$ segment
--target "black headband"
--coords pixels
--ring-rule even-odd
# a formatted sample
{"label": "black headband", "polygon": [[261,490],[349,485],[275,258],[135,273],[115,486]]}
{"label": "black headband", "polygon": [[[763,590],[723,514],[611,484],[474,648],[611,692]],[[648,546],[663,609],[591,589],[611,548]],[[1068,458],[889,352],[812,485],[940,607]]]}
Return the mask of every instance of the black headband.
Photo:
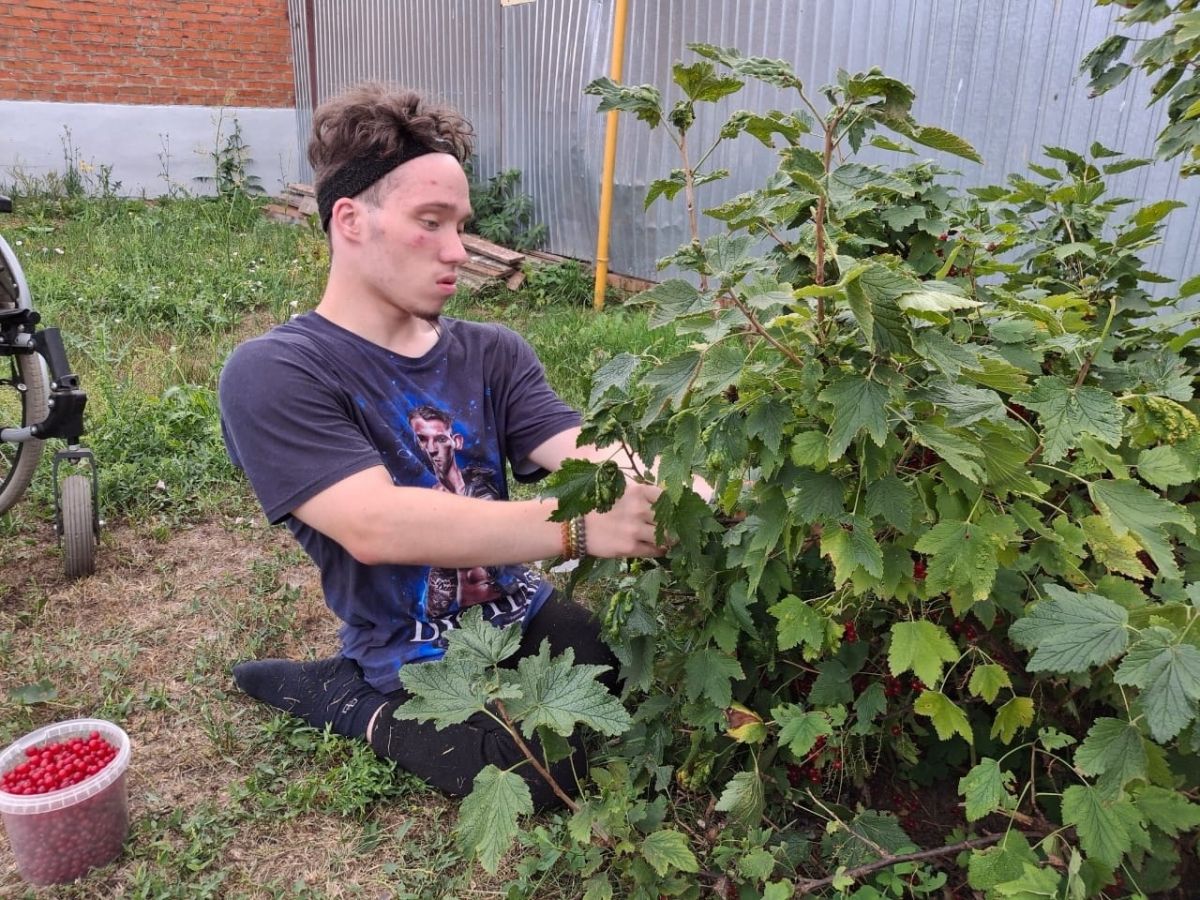
{"label": "black headband", "polygon": [[418,144],[414,144],[381,158],[357,158],[349,160],[327,178],[321,185],[316,196],[322,229],[328,233],[333,206],[339,198],[354,197],[366,190],[400,165],[425,154],[446,151]]}

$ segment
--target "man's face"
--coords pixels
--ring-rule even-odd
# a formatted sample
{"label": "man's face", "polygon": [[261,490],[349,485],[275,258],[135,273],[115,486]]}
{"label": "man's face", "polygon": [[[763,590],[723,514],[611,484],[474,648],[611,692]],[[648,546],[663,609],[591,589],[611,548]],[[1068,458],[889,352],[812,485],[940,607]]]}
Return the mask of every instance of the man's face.
{"label": "man's face", "polygon": [[461,231],[471,214],[467,179],[460,163],[450,154],[430,153],[407,162],[388,175],[379,207],[367,207],[367,236],[360,259],[364,281],[375,289],[377,299],[394,309],[422,319],[435,320],[457,288],[457,269],[468,257],[461,240]]}
{"label": "man's face", "polygon": [[442,479],[451,471],[455,464],[455,452],[461,448],[463,443],[461,435],[453,434],[448,425],[439,420],[415,417],[411,421],[412,427],[419,443],[432,462],[437,476]]}

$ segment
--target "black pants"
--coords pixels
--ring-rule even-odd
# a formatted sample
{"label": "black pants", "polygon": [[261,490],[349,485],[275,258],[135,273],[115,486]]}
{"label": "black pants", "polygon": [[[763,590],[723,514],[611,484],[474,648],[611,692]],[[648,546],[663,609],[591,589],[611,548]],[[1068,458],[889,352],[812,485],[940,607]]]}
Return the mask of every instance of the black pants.
{"label": "black pants", "polygon": [[[402,689],[385,694],[368,685],[357,663],[343,657],[309,663],[258,661],[240,664],[233,669],[236,682],[248,694],[297,716],[316,727],[330,726],[337,734],[365,739],[368,722],[375,717],[370,746],[379,756],[390,760],[447,794],[461,796],[470,792],[476,774],[489,764],[508,770],[526,758],[502,726],[483,712],[475,714],[466,722],[439,730],[431,723],[393,717],[393,712],[412,696]],[[576,663],[613,667],[599,679],[615,693],[617,661],[600,638],[599,625],[590,611],[553,594],[525,631],[518,652],[501,664],[513,668],[522,657],[537,653],[543,640],[548,640],[554,656],[573,647]],[[572,756],[551,765],[550,774],[568,794],[577,794],[576,778],[585,775],[588,763],[581,739],[571,738]],[[528,782],[535,808],[554,806],[560,802],[544,779],[527,762],[515,770]],[[538,740],[525,741],[540,762],[545,764]]]}

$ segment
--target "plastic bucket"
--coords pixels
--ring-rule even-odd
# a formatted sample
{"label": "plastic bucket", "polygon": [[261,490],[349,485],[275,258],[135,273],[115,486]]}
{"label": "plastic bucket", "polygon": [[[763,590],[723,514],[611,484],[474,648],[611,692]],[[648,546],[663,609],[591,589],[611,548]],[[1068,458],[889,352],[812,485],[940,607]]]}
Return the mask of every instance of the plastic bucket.
{"label": "plastic bucket", "polygon": [[124,731],[113,723],[96,719],[76,719],[37,729],[0,752],[0,776],[27,760],[26,749],[90,735],[94,731],[117,748],[117,755],[100,771],[78,783],[58,790],[34,795],[19,795],[0,790],[0,812],[21,876],[34,886],[70,882],[95,867],[105,865],[119,856],[129,830],[126,773],[131,755],[130,740]]}

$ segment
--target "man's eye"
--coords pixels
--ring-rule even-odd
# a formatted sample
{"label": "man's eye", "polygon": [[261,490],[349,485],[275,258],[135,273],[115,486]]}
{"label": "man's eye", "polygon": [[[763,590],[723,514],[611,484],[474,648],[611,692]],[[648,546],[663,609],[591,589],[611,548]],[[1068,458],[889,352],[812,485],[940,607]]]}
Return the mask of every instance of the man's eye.
{"label": "man's eye", "polygon": [[432,230],[438,228],[440,223],[436,220],[429,219],[421,220],[421,224],[426,227]]}

